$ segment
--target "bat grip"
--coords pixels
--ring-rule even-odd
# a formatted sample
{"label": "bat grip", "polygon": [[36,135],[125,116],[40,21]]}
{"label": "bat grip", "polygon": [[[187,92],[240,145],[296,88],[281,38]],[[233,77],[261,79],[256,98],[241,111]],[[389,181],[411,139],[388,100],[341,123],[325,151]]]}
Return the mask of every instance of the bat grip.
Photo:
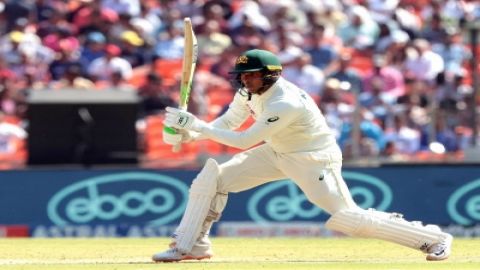
{"label": "bat grip", "polygon": [[[176,129],[171,127],[165,126],[164,127],[164,131],[170,134],[176,134],[178,133]],[[172,152],[176,153],[180,152],[180,151],[182,147],[182,143],[177,143],[179,144],[173,145],[172,150]],[[179,109],[186,111],[187,108],[186,101],[181,102],[180,101],[181,105],[180,103]]]}
{"label": "bat grip", "polygon": [[171,127],[165,126],[163,127],[165,128],[163,128],[166,133],[173,134],[177,134],[177,133],[176,129]]}
{"label": "bat grip", "polygon": [[173,145],[172,150],[172,152],[176,153],[180,152],[181,148],[182,148],[182,144],[181,143],[177,143],[179,144]]}
{"label": "bat grip", "polygon": [[[177,130],[175,128],[164,126],[164,131],[170,134],[177,134]],[[177,143],[179,144],[173,145],[172,152],[177,153],[181,150],[181,143]]]}

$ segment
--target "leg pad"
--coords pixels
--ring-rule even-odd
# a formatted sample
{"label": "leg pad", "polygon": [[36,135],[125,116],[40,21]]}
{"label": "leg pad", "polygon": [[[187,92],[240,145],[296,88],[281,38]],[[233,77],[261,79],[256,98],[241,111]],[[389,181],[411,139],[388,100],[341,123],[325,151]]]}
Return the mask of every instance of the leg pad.
{"label": "leg pad", "polygon": [[328,229],[335,230],[351,236],[382,239],[426,252],[428,248],[434,244],[445,240],[449,235],[442,232],[438,226],[432,225],[428,225],[424,226],[420,221],[409,222],[404,219],[401,214],[395,213],[386,213],[372,209],[366,210],[359,208],[354,208],[350,209],[346,209],[336,212],[325,224]]}
{"label": "leg pad", "polygon": [[216,161],[212,159],[208,159],[204,167],[194,180],[191,186],[187,206],[179,226],[176,231],[175,242],[178,249],[185,252],[190,252],[190,251],[197,240],[203,227],[203,224],[208,215],[212,201],[217,191],[217,184],[219,172],[219,167]]}

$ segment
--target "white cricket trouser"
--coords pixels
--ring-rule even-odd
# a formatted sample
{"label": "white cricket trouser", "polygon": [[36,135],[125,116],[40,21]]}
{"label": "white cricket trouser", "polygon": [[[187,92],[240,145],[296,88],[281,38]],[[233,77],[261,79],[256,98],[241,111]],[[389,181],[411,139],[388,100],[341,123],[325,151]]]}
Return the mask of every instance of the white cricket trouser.
{"label": "white cricket trouser", "polygon": [[282,154],[274,152],[268,145],[265,144],[234,156],[231,160],[220,165],[220,172],[217,184],[217,190],[223,193],[244,191],[259,185],[281,179],[289,178],[296,183],[306,196],[310,202],[324,210],[332,216],[326,223],[326,227],[353,236],[378,238],[427,252],[436,244],[445,242],[449,235],[440,231],[439,226],[425,226],[416,222],[409,222],[405,220],[398,214],[387,213],[374,210],[364,210],[358,207],[353,200],[345,182],[341,175],[341,155],[322,152],[309,152]]}
{"label": "white cricket trouser", "polygon": [[310,202],[323,209],[328,213],[332,214],[340,210],[350,208],[356,206],[352,198],[345,182],[341,175],[341,170],[342,162],[340,154],[334,154],[324,153],[320,151],[282,154],[274,152],[269,145],[264,144],[236,155],[230,160],[220,165],[220,173],[218,181],[217,190],[224,193],[234,192],[239,192],[253,188],[262,184],[283,179],[288,178],[295,182],[304,193]]}

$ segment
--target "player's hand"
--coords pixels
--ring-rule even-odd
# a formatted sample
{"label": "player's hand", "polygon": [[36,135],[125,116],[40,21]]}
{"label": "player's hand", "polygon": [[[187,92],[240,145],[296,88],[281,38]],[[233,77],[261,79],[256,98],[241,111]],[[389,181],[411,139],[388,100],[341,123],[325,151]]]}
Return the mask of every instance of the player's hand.
{"label": "player's hand", "polygon": [[165,118],[163,122],[164,125],[170,127],[180,130],[186,129],[187,130],[191,130],[199,132],[205,127],[206,123],[187,111],[171,107],[166,107],[166,113]]}

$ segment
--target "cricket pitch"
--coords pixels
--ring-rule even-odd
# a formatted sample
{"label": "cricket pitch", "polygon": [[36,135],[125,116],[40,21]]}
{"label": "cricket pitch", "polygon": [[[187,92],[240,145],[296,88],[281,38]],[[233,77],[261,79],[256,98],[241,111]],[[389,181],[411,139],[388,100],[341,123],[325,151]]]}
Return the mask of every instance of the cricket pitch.
{"label": "cricket pitch", "polygon": [[176,269],[202,269],[217,270],[230,269],[234,270],[251,269],[271,270],[276,269],[386,269],[397,270],[424,269],[447,270],[480,269],[480,238],[455,239],[451,256],[448,260],[439,262],[427,262],[423,254],[414,250],[380,240],[345,238],[212,238],[215,256],[211,260],[188,261],[177,263],[155,263],[150,260],[152,254],[166,249],[170,240],[166,238],[91,238],[75,239],[71,238],[35,239],[5,239],[0,239],[0,269],[46,269],[50,270],[67,269],[115,269],[119,270]]}

